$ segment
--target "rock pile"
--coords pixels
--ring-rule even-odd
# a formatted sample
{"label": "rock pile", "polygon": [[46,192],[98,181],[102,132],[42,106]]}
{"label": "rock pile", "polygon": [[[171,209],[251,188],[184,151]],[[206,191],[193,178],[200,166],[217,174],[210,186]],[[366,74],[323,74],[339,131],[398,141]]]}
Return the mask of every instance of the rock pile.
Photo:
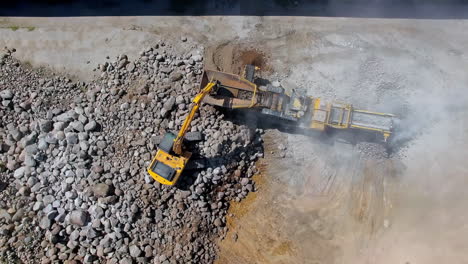
{"label": "rock pile", "polygon": [[163,134],[169,130],[178,131],[191,106],[191,100],[197,92],[203,66],[203,58],[198,53],[179,55],[174,48],[161,42],[142,51],[137,61],[130,61],[126,55],[121,55],[114,61],[98,65],[99,78],[89,83],[76,82],[43,69],[29,69],[13,58],[10,51],[0,57],[0,261],[21,261],[27,263],[49,263],[58,261],[69,263],[211,263],[216,257],[216,239],[224,236],[227,230],[225,217],[230,201],[243,199],[255,186],[250,178],[257,172],[255,161],[263,155],[261,131],[226,120],[218,110],[204,105],[191,125],[191,131],[201,131],[205,136],[204,140],[190,146],[194,154],[208,159],[209,168],[185,173],[178,188],[160,185],[147,175],[146,169]]}

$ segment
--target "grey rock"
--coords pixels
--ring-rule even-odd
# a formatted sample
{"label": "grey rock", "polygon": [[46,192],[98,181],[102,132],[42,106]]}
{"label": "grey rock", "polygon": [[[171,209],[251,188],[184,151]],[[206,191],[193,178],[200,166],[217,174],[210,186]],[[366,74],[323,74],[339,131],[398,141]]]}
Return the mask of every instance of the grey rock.
{"label": "grey rock", "polygon": [[22,196],[28,196],[30,193],[30,188],[27,186],[23,186],[18,190],[18,194]]}
{"label": "grey rock", "polygon": [[77,134],[75,133],[69,133],[66,137],[67,143],[71,145],[74,145],[78,143],[79,139]]}
{"label": "grey rock", "polygon": [[204,192],[202,187],[201,189],[198,185],[195,189],[195,193],[200,194],[202,194]]}
{"label": "grey rock", "polygon": [[125,54],[120,54],[118,58],[119,61],[127,61],[128,60],[128,56]]}
{"label": "grey rock", "polygon": [[52,144],[56,144],[58,143],[58,139],[52,134],[50,133],[46,135],[45,138],[44,138],[47,143]]}
{"label": "grey rock", "polygon": [[86,254],[84,258],[83,263],[92,263],[98,259],[98,257],[94,255],[88,254]]}
{"label": "grey rock", "polygon": [[169,67],[161,67],[160,70],[162,73],[170,74],[168,73],[172,72],[172,69]]}
{"label": "grey rock", "polygon": [[102,141],[98,141],[96,144],[96,146],[100,149],[105,149],[107,147],[107,143],[106,142],[101,140]]}
{"label": "grey rock", "polygon": [[74,232],[73,230],[69,236],[69,240],[74,241],[78,240],[80,236],[80,234],[79,229],[75,229]]}
{"label": "grey rock", "polygon": [[117,68],[117,69],[121,69],[125,67],[126,66],[128,62],[126,60],[122,60],[120,61],[119,62]]}
{"label": "grey rock", "polygon": [[176,102],[176,98],[175,97],[171,97],[164,103],[163,108],[164,109],[166,109],[168,111],[172,110]]}
{"label": "grey rock", "polygon": [[1,91],[0,92],[0,97],[5,100],[10,100],[12,99],[14,95],[12,91],[9,89]]}
{"label": "grey rock", "polygon": [[55,136],[59,142],[60,141],[61,141],[65,139],[66,137],[64,132],[62,131],[58,131]]}
{"label": "grey rock", "polygon": [[122,264],[133,264],[133,261],[129,258],[124,258],[120,260],[119,263]]}
{"label": "grey rock", "polygon": [[6,107],[10,107],[12,104],[11,100],[3,100],[2,103],[3,106]]}
{"label": "grey rock", "polygon": [[135,64],[132,62],[131,62],[127,64],[126,69],[127,71],[132,72],[135,70]]}
{"label": "grey rock", "polygon": [[160,116],[163,118],[165,118],[167,115],[169,111],[164,108],[162,108],[160,112]]}
{"label": "grey rock", "polygon": [[149,84],[146,82],[142,82],[144,83],[139,83],[139,85],[137,89],[136,89],[138,93],[138,94],[143,95],[148,94],[149,90]]}
{"label": "grey rock", "polygon": [[24,162],[25,166],[30,167],[35,167],[37,164],[36,160],[30,155],[26,155],[25,160]]}
{"label": "grey rock", "polygon": [[70,213],[70,223],[79,226],[85,226],[89,220],[89,213],[81,210],[77,210]]}
{"label": "grey rock", "polygon": [[49,120],[44,120],[40,122],[40,129],[41,131],[46,133],[51,131],[53,128],[53,122]]}
{"label": "grey rock", "polygon": [[80,114],[78,118],[78,119],[81,123],[86,124],[88,122],[88,118],[82,114]]}
{"label": "grey rock", "polygon": [[218,227],[222,226],[222,221],[218,218],[216,218],[214,222],[214,225]]}
{"label": "grey rock", "polygon": [[160,262],[163,262],[167,260],[167,256],[165,255],[160,255],[158,258]]}
{"label": "grey rock", "polygon": [[96,121],[92,120],[90,121],[85,125],[84,129],[85,131],[89,131],[89,132],[93,131],[97,128],[97,124]]}
{"label": "grey rock", "polygon": [[184,103],[185,101],[183,96],[181,95],[180,95],[176,97],[176,104],[179,104],[177,105]]}
{"label": "grey rock", "polygon": [[42,200],[42,201],[44,204],[46,206],[54,202],[55,199],[54,196],[50,195],[47,195],[43,197]]}
{"label": "grey rock", "polygon": [[79,121],[75,121],[70,124],[70,125],[74,130],[78,132],[82,132],[84,131],[84,127],[83,123],[82,123]]}
{"label": "grey rock", "polygon": [[33,211],[37,211],[41,210],[44,206],[42,202],[38,201],[34,203],[33,207]]}
{"label": "grey rock", "polygon": [[183,74],[179,72],[173,72],[170,77],[170,80],[173,82],[181,80],[183,78]]}
{"label": "grey rock", "polygon": [[156,209],[154,213],[154,220],[157,222],[159,222],[163,220],[163,213],[160,209]]}
{"label": "grey rock", "polygon": [[57,122],[53,123],[53,125],[54,128],[53,129],[57,131],[62,131],[67,127],[67,123],[63,122]]}
{"label": "grey rock", "polygon": [[25,147],[32,144],[36,141],[37,137],[37,133],[36,132],[32,132],[32,133],[28,135],[23,138],[22,137],[22,141],[24,146]]}
{"label": "grey rock", "polygon": [[10,131],[10,134],[15,141],[17,141],[22,140],[20,139],[24,136],[23,134],[20,130],[16,129],[14,129]]}
{"label": "grey rock", "polygon": [[73,120],[73,112],[69,111],[70,112],[66,112],[61,114],[56,117],[56,120],[59,122],[69,122]]}
{"label": "grey rock", "polygon": [[37,147],[40,150],[46,150],[48,148],[48,144],[45,138],[40,138],[38,142]]}
{"label": "grey rock", "polygon": [[193,55],[191,58],[196,62],[201,62],[203,58],[202,57],[201,55]]}
{"label": "grey rock", "polygon": [[129,108],[129,104],[126,102],[125,102],[121,104],[120,107],[121,110],[127,110]]}
{"label": "grey rock", "polygon": [[246,185],[248,184],[250,180],[248,179],[250,178],[242,178],[241,181],[241,185],[245,186]]}
{"label": "grey rock", "polygon": [[[72,250],[76,248],[78,246],[78,242],[73,240],[69,240],[66,246],[70,249]],[[78,263],[77,261],[76,263]]]}
{"label": "grey rock", "polygon": [[113,190],[113,186],[103,183],[99,183],[93,186],[93,193],[95,197],[106,197],[112,194]]}
{"label": "grey rock", "polygon": [[37,153],[39,149],[38,150],[38,145],[36,144],[33,144],[29,145],[25,147],[25,151],[27,154],[31,154],[32,155]]}
{"label": "grey rock", "polygon": [[164,61],[165,59],[165,58],[162,54],[158,54],[156,57],[156,60],[160,62]]}
{"label": "grey rock", "polygon": [[131,247],[130,245],[129,251],[131,256],[135,258],[136,258],[140,256],[142,252],[138,246],[134,245],[132,245]]}
{"label": "grey rock", "polygon": [[42,217],[39,223],[39,227],[42,229],[47,230],[50,228],[52,223],[50,219],[46,216]]}
{"label": "grey rock", "polygon": [[98,236],[98,232],[93,228],[89,228],[87,232],[86,231],[86,236],[87,238],[92,240],[93,239],[97,237]]}
{"label": "grey rock", "polygon": [[14,172],[14,178],[18,179],[24,176],[25,174],[26,167],[25,169],[25,167],[21,167],[17,169]]}
{"label": "grey rock", "polygon": [[11,171],[13,171],[17,169],[19,165],[19,163],[15,160],[12,159],[8,161],[6,165],[6,168]]}
{"label": "grey rock", "polygon": [[30,187],[34,186],[38,181],[39,180],[35,177],[29,177],[27,181],[27,185]]}
{"label": "grey rock", "polygon": [[8,211],[4,209],[0,209],[0,219],[3,219],[8,222],[11,221],[11,215],[7,212]]}

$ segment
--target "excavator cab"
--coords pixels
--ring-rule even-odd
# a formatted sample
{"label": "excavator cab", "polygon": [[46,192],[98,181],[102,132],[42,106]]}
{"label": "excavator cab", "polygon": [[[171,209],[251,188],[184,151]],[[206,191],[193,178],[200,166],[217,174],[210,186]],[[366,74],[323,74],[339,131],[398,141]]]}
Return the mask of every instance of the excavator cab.
{"label": "excavator cab", "polygon": [[167,185],[174,185],[179,178],[186,164],[190,158],[191,153],[186,151],[180,156],[176,155],[173,151],[174,140],[176,139],[176,135],[168,131],[164,136],[158,147],[157,153],[150,164],[148,168],[148,172],[152,178],[161,183]]}

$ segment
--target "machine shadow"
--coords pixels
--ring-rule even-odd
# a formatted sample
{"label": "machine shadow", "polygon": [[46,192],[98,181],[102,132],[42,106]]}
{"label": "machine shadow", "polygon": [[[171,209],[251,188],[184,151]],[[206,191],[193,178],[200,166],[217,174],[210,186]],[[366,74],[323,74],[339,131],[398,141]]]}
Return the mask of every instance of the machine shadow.
{"label": "machine shadow", "polygon": [[[242,159],[240,157],[242,153],[246,153],[253,148],[250,146],[242,146],[236,148],[232,151],[225,155],[207,158],[199,155],[192,156],[192,157],[188,163],[186,169],[181,173],[180,179],[177,183],[175,187],[181,190],[188,190],[194,184],[197,179],[198,175],[197,171],[204,169],[211,168],[215,168],[230,163],[227,161],[234,161],[238,162]],[[256,149],[261,148],[261,153],[264,150],[262,145],[256,144]],[[224,180],[230,181],[235,180],[231,176]],[[248,128],[255,130],[252,126]]]}
{"label": "machine shadow", "polygon": [[308,136],[313,140],[319,141],[323,144],[332,145],[338,142],[352,145],[354,146],[362,142],[382,144],[386,147],[388,156],[395,150],[395,146],[391,147],[391,139],[389,142],[385,142],[381,134],[365,131],[359,131],[351,129],[342,130],[330,128],[324,132],[303,128],[299,128],[292,123],[286,120],[281,120],[275,117],[266,115],[254,110],[230,110],[220,109],[228,120],[229,120],[238,125],[246,125],[252,129],[259,128],[264,130],[275,129],[284,133]]}

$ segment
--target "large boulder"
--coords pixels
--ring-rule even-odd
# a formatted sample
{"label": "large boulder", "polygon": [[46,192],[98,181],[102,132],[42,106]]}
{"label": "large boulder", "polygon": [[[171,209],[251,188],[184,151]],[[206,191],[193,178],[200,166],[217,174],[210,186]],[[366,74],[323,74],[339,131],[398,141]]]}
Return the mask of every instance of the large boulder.
{"label": "large boulder", "polygon": [[89,215],[88,212],[80,210],[75,210],[70,213],[70,223],[79,226],[84,226],[88,223],[89,219]]}

